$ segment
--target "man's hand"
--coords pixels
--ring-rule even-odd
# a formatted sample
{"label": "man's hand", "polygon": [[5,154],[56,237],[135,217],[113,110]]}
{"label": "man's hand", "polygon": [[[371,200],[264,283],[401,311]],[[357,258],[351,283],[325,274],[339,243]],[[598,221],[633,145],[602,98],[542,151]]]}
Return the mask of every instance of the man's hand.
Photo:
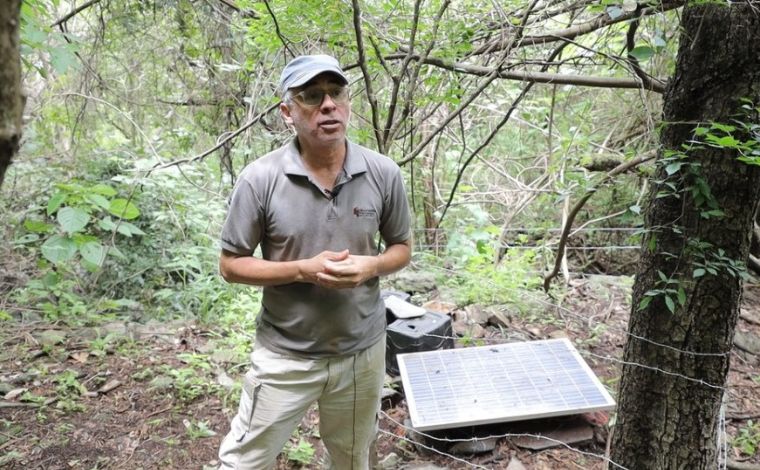
{"label": "man's hand", "polygon": [[345,256],[339,259],[335,258],[329,259],[324,263],[324,268],[322,272],[317,273],[317,283],[322,286],[332,288],[353,288],[359,286],[369,279],[378,276],[378,271],[379,259],[375,256],[370,256],[350,255],[346,249],[341,255],[345,253]]}

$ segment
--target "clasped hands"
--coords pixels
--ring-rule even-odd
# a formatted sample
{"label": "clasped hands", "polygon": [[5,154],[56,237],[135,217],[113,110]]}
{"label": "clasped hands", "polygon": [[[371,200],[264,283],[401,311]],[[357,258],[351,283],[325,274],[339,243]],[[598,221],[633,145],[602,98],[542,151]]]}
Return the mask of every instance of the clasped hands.
{"label": "clasped hands", "polygon": [[340,252],[325,251],[308,260],[309,267],[307,275],[313,283],[324,287],[340,289],[357,287],[369,279],[377,276],[378,268],[378,258],[374,256],[351,255],[347,249]]}

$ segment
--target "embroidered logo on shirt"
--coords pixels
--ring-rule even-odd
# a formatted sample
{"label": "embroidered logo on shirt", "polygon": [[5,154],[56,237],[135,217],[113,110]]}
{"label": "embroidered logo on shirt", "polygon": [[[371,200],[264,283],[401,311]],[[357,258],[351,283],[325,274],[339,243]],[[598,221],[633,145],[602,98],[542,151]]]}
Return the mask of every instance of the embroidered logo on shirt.
{"label": "embroidered logo on shirt", "polygon": [[355,217],[360,218],[371,218],[376,217],[377,213],[376,210],[371,208],[367,209],[360,208],[358,207],[354,207],[353,209],[353,213]]}

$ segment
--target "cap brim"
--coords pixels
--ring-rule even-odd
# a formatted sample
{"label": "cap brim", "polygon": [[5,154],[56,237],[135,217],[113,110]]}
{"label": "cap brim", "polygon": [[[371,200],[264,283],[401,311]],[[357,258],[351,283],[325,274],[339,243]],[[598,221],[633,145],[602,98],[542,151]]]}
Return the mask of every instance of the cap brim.
{"label": "cap brim", "polygon": [[338,77],[342,80],[344,84],[348,84],[348,80],[339,68],[325,68],[323,69],[309,70],[300,75],[286,84],[288,90],[289,89],[301,86],[307,83],[315,77],[321,74],[326,73],[330,73]]}

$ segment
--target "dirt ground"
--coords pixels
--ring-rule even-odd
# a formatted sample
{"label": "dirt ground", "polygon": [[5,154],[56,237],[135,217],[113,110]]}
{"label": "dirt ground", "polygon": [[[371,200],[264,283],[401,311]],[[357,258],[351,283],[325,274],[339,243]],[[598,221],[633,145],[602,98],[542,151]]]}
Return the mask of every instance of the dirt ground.
{"label": "dirt ground", "polygon": [[[102,333],[91,328],[73,329],[38,321],[22,323],[7,321],[0,323],[0,386],[0,465],[4,469],[210,469],[217,465],[216,451],[236,407],[240,388],[235,386],[246,364],[230,365],[202,359],[210,354],[206,345],[220,334],[211,328],[178,323],[151,328],[150,334],[117,337],[113,342],[97,343]],[[534,302],[545,307],[542,313],[523,317],[511,314],[506,328],[487,326],[472,332],[475,343],[569,337],[603,383],[614,392],[619,374],[619,363],[605,357],[620,358],[624,344],[631,282],[604,275],[573,281],[570,291],[560,304],[537,293]],[[403,426],[408,413],[402,394],[385,399],[377,447],[379,461],[385,469],[483,468],[504,469],[517,460],[528,469],[603,469],[607,436],[608,412],[579,417],[582,428],[593,430],[593,438],[567,447],[531,450],[520,447],[517,437],[499,437],[493,449],[481,454],[442,455],[412,443],[425,441]],[[760,463],[760,455],[749,456],[740,449],[741,440],[733,440],[750,421],[760,419],[760,369],[758,357],[736,349],[732,357],[726,418],[730,459],[747,463]],[[746,286],[739,332],[760,338],[760,283]],[[317,449],[303,468],[321,468],[323,453],[316,428],[319,416],[313,411],[304,418],[298,435]],[[299,464],[281,455],[277,468],[299,468]],[[522,432],[520,427],[486,430],[497,435]]]}

